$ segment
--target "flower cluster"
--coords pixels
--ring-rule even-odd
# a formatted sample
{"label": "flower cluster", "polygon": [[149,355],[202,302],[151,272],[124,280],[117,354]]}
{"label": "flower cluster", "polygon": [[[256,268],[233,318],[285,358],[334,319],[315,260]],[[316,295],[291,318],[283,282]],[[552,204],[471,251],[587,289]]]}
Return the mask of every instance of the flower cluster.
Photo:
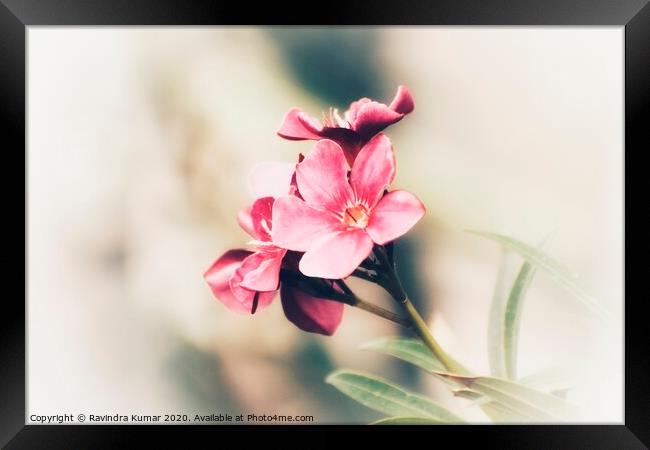
{"label": "flower cluster", "polygon": [[283,309],[288,319],[302,330],[328,335],[333,334],[341,322],[345,303],[353,304],[354,296],[344,282],[344,278],[360,273],[373,264],[373,250],[390,243],[410,230],[424,216],[425,206],[412,194],[403,190],[389,190],[396,173],[395,155],[390,140],[382,131],[414,110],[414,102],[408,89],[400,85],[393,101],[387,105],[365,98],[353,102],[342,117],[332,108],[321,124],[297,108],[289,109],[277,134],[288,140],[317,140],[308,156],[299,155],[298,162],[287,176],[280,176],[270,165],[256,173],[255,180],[265,186],[264,193],[238,215],[239,226],[251,236],[252,250],[236,249],[225,252],[205,273],[205,278],[215,296],[233,311],[252,313],[271,304],[279,289]]}

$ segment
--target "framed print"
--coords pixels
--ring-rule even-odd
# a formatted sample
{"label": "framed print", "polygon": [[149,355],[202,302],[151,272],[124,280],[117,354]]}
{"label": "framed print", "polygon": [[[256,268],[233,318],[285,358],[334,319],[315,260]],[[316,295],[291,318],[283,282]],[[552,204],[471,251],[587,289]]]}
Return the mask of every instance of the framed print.
{"label": "framed print", "polygon": [[631,171],[630,155],[643,153],[648,99],[650,8],[645,0],[617,2],[374,2],[372,9],[357,1],[313,15],[275,5],[247,8],[216,2],[40,2],[3,0],[0,6],[3,112],[7,152],[24,165],[24,297],[6,296],[2,352],[1,443],[9,448],[131,446],[134,435],[189,438],[227,431],[246,439],[249,429],[313,438],[336,425],[377,436],[412,436],[497,442],[517,448],[648,448],[648,357],[644,347],[644,297],[631,295],[628,245]]}

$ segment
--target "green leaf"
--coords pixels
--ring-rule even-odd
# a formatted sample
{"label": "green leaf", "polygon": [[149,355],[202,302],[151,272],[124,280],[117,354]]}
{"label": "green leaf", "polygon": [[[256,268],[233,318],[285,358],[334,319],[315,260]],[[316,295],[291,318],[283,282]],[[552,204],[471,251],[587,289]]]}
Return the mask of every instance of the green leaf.
{"label": "green leaf", "polygon": [[439,373],[442,376],[454,379],[458,382],[464,384],[467,388],[491,399],[519,415],[535,420],[559,421],[576,419],[579,412],[575,406],[558,397],[509,380],[493,377],[473,377]]}
{"label": "green leaf", "polygon": [[491,374],[495,376],[506,377],[504,334],[504,321],[508,295],[507,287],[508,283],[509,261],[508,254],[504,248],[491,303],[488,325],[488,356]]}
{"label": "green leaf", "polygon": [[565,372],[567,371],[557,368],[550,368],[539,371],[535,373],[519,379],[518,383],[526,385],[542,391],[552,393],[555,395],[561,394],[571,389],[575,385],[575,380]]}
{"label": "green leaf", "polygon": [[404,338],[382,338],[380,339],[363,344],[360,348],[364,350],[370,350],[379,352],[397,358],[421,368],[425,370],[446,384],[455,385],[454,381],[437,375],[437,371],[446,372],[446,368],[432,352],[420,340]]}
{"label": "green leaf", "polygon": [[502,235],[490,232],[471,230],[465,230],[471,233],[477,235],[490,239],[516,252],[534,266],[545,271],[564,288],[596,313],[603,315],[607,313],[604,307],[598,302],[580,286],[577,280],[577,276],[561,264],[551,257],[537,249],[515,239]]}
{"label": "green leaf", "polygon": [[371,423],[371,425],[430,425],[449,424],[446,422],[444,422],[433,419],[421,417],[414,417],[396,416],[394,417],[384,418]]}
{"label": "green leaf", "polygon": [[489,417],[496,423],[503,423],[526,422],[534,421],[535,419],[529,416],[526,416],[511,408],[495,401],[491,401],[481,405],[481,408],[484,412]]}
{"label": "green leaf", "polygon": [[375,351],[389,355],[410,363],[422,368],[427,371],[446,371],[445,367],[421,341],[413,339],[401,338],[382,338],[362,345],[360,349]]}
{"label": "green leaf", "polygon": [[[488,352],[491,374],[497,377],[516,379],[516,361],[521,312],[523,308],[523,299],[536,271],[535,267],[525,260],[516,277],[512,283],[508,275],[509,269],[507,248],[503,247],[503,254],[492,301],[488,326]],[[539,245],[540,249],[545,240]]]}
{"label": "green leaf", "polygon": [[338,370],[327,377],[326,382],[332,385],[340,391],[367,407],[391,416],[418,417],[424,417],[447,423],[462,422],[460,418],[442,406],[419,394],[410,393],[398,386],[375,376],[346,370]]}
{"label": "green leaf", "polygon": [[478,406],[482,409],[484,413],[496,423],[529,421],[532,420],[530,416],[525,416],[508,406],[498,402],[489,397],[483,395],[478,392],[467,388],[459,389],[453,391],[454,396],[467,399],[471,401],[468,407]]}
{"label": "green leaf", "polygon": [[504,319],[504,342],[505,362],[507,377],[512,380],[516,379],[517,352],[521,313],[525,294],[533,278],[536,271],[534,267],[526,260],[523,264],[514,282],[507,301]]}
{"label": "green leaf", "polygon": [[456,389],[451,392],[455,395],[454,396],[473,401],[472,405],[478,405],[482,403],[490,400],[485,397],[479,393],[470,389],[466,388]]}
{"label": "green leaf", "polygon": [[569,375],[563,368],[556,367],[540,370],[524,377],[522,377],[517,381],[520,383],[535,387],[537,386],[562,385],[566,385],[570,379]]}

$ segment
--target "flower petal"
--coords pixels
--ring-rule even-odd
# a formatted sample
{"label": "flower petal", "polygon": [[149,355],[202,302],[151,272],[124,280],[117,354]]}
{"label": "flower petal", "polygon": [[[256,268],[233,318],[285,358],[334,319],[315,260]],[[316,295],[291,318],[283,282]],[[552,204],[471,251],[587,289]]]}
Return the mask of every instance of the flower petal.
{"label": "flower petal", "polygon": [[289,321],[304,331],[326,335],[332,335],[336,331],[342,320],[344,305],[340,302],[314,297],[289,285],[283,284],[281,288],[281,299],[284,312]]}
{"label": "flower petal", "polygon": [[271,241],[270,231],[272,227],[272,209],[274,200],[271,196],[257,199],[249,208],[243,209],[239,211],[237,218],[240,227],[256,240],[267,242]]}
{"label": "flower petal", "polygon": [[273,216],[274,220],[272,232],[272,239],[275,246],[296,251],[305,251],[319,238],[342,226],[341,222],[329,211],[318,210],[309,206],[305,201],[295,196],[285,196],[277,199],[273,206]]}
{"label": "flower petal", "polygon": [[402,190],[395,190],[385,195],[371,212],[368,224],[366,230],[374,242],[380,245],[384,244],[398,238],[410,230],[423,216],[425,212],[425,207],[419,199],[409,192]]}
{"label": "flower petal", "polygon": [[276,198],[288,194],[290,187],[292,176],[295,170],[295,164],[279,162],[266,162],[255,165],[249,174],[248,179],[248,185],[251,192],[255,198],[270,197]]}
{"label": "flower petal", "polygon": [[[243,260],[252,253],[245,250],[237,249],[228,251],[215,261],[211,267],[205,272],[204,277],[215,296],[231,310],[242,313],[250,313],[255,291],[243,292],[238,296],[235,296],[230,287],[230,280],[235,272],[240,266]],[[249,296],[248,300],[242,302],[239,298]]]}
{"label": "flower petal", "polygon": [[352,102],[347,110],[344,115],[346,121],[351,125],[356,119],[360,109],[362,106],[372,101],[371,99],[365,97],[353,102]]}
{"label": "flower petal", "polygon": [[322,133],[322,138],[332,140],[339,144],[343,150],[349,166],[351,167],[359,150],[361,145],[360,136],[354,131],[348,128],[334,127],[324,127]]}
{"label": "flower petal", "polygon": [[[295,166],[294,164],[294,169],[292,175],[290,183],[289,195],[296,196],[301,199],[302,199],[302,197],[298,189],[296,178]],[[304,155],[301,153],[299,153],[298,158],[298,163],[302,162],[304,159]]]}
{"label": "flower petal", "polygon": [[389,107],[396,112],[405,115],[411,113],[414,109],[414,101],[410,92],[408,88],[402,85],[400,85],[394,98]]}
{"label": "flower petal", "polygon": [[238,309],[230,308],[237,312],[252,314],[268,306],[274,299],[277,293],[277,290],[266,292],[260,292],[244,288],[231,280],[230,288],[234,299],[240,305]]}
{"label": "flower petal", "polygon": [[402,119],[404,115],[395,111],[386,105],[373,101],[364,104],[360,107],[355,120],[351,124],[351,128],[359,134],[363,141],[368,140],[388,126]]}
{"label": "flower petal", "polygon": [[384,191],[394,180],[396,169],[396,163],[394,154],[391,143],[387,136],[382,133],[376,136],[367,144],[363,147],[357,156],[352,169],[350,177],[350,183],[355,193],[357,200],[364,202],[368,208],[372,208],[376,205]]}
{"label": "flower petal", "polygon": [[353,229],[333,233],[322,238],[316,242],[306,252],[300,261],[299,268],[304,275],[331,279],[340,279],[349,276],[359,265],[363,260],[367,258],[372,250],[373,244],[372,240],[363,229]]}
{"label": "flower petal", "polygon": [[296,178],[299,191],[301,195],[310,206],[319,209],[326,209],[338,213],[344,210],[345,206],[352,197],[352,191],[347,179],[347,172],[349,168],[343,151],[339,145],[330,140],[319,140],[310,154],[306,156],[302,162],[297,165],[296,172]]}
{"label": "flower petal", "polygon": [[282,261],[286,250],[272,246],[267,248],[263,248],[249,256],[243,261],[233,277],[241,287],[251,290],[263,292],[277,290],[279,285],[279,278]]}
{"label": "flower petal", "polygon": [[252,206],[247,207],[242,209],[238,212],[237,219],[238,223],[243,230],[252,237],[256,239],[260,239],[255,230],[251,213]]}
{"label": "flower petal", "polygon": [[320,139],[320,131],[322,128],[316,119],[311,118],[307,116],[298,107],[292,108],[286,113],[281,126],[277,133],[281,137],[291,140],[304,140],[308,139],[315,140]]}
{"label": "flower petal", "polygon": [[256,239],[267,242],[271,242],[272,218],[272,211],[274,200],[271,196],[257,199],[253,204],[250,213],[252,219],[252,223],[255,231],[255,235]]}

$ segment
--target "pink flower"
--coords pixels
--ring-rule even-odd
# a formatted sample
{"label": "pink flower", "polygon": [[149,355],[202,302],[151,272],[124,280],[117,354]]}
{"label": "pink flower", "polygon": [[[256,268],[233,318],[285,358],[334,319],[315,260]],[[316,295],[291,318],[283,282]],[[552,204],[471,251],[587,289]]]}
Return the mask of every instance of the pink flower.
{"label": "pink flower", "polygon": [[295,325],[299,328],[304,331],[326,335],[333,335],[342,320],[344,308],[344,304],[336,301],[314,297],[300,290],[287,285],[283,284],[281,288],[281,300],[285,316]]}
{"label": "pink flower", "polygon": [[348,178],[349,167],[342,148],[333,140],[322,140],[316,143],[313,152],[296,166],[296,183],[302,198],[292,195],[282,196],[276,200],[273,207],[274,227],[272,234],[274,244],[287,249],[305,253],[299,264],[300,271],[307,276],[331,279],[340,279],[349,276],[371,252],[374,244],[383,245],[403,235],[415,225],[424,215],[425,207],[413,194],[402,190],[395,190],[383,195],[395,177],[395,157],[390,141],[384,134],[378,134],[358,152]]}
{"label": "pink flower", "polygon": [[342,119],[336,109],[330,109],[329,116],[325,117],[322,124],[317,120],[307,115],[300,109],[296,107],[292,108],[286,113],[281,126],[277,134],[285,139],[294,140],[312,140],[329,139],[334,141],[341,146],[350,165],[352,164],[360,148],[364,146],[370,139],[390,125],[397,122],[414,110],[414,102],[410,92],[405,86],[399,86],[395,97],[389,106],[366,98],[362,98],[352,103]]}
{"label": "pink flower", "polygon": [[253,313],[271,303],[279,286],[280,269],[286,250],[273,245],[271,238],[271,219],[273,200],[272,196],[257,199],[250,208],[239,213],[238,220],[241,227],[255,239],[256,252],[251,252],[244,250],[232,250],[226,253],[216,261],[204,275],[214,294],[227,306],[235,311]]}
{"label": "pink flower", "polygon": [[[281,300],[285,316],[297,327],[304,331],[326,335],[332,335],[341,323],[344,309],[344,303],[313,296],[293,286],[287,282],[283,282],[281,288]],[[298,268],[298,264],[301,254],[288,251],[284,263],[286,268],[295,272]],[[333,283],[328,281],[328,286],[337,291],[342,292]]]}
{"label": "pink flower", "polygon": [[[214,295],[229,308],[239,313],[253,313],[269,305],[275,297],[280,286],[280,268],[295,266],[295,254],[273,244],[271,237],[273,197],[264,197],[255,201],[251,208],[241,211],[238,216],[239,225],[254,238],[255,252],[240,249],[227,251],[207,270],[204,276]],[[283,308],[288,319],[297,326],[305,331],[329,335],[334,334],[342,319],[344,304],[309,295],[289,285],[283,285],[281,292]]]}
{"label": "pink flower", "polygon": [[275,296],[277,291],[273,290],[269,292],[260,292],[242,287],[241,282],[242,278],[241,273],[236,276],[236,272],[240,269],[244,260],[253,254],[252,252],[240,249],[226,251],[219,259],[218,258],[206,272],[204,276],[214,295],[231,310],[242,313],[254,313],[260,306],[265,307],[272,301]]}

